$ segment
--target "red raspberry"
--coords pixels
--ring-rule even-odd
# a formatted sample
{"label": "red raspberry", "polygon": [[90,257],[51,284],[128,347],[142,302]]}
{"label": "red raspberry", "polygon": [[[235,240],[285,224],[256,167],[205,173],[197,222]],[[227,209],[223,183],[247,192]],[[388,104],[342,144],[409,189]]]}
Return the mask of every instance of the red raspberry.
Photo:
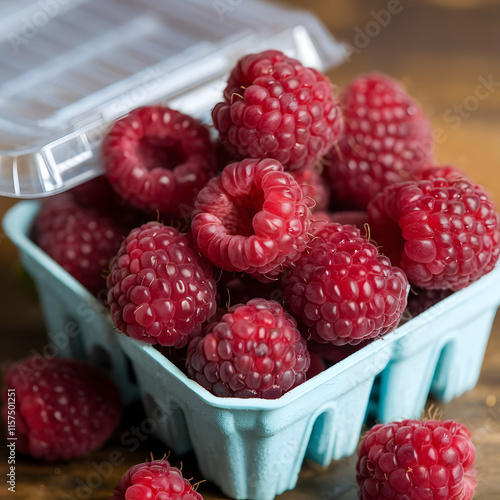
{"label": "red raspberry", "polygon": [[181,472],[178,468],[171,466],[167,460],[158,460],[148,463],[143,463],[133,466],[123,475],[114,491],[113,500],[203,500],[203,497],[193,489],[192,485],[183,476]]}
{"label": "red raspberry", "polygon": [[378,254],[377,248],[360,235],[359,230],[353,226],[332,223],[325,226],[310,242],[309,247],[295,264],[295,266],[283,280],[285,298],[296,317],[301,319],[308,331],[300,329],[306,337],[321,343],[331,343],[335,345],[357,344],[364,340],[382,335],[396,327],[406,306],[407,288],[408,282],[403,272],[398,268],[391,266],[389,259]]}
{"label": "red raspberry", "polygon": [[329,207],[329,188],[324,178],[321,176],[316,168],[310,168],[308,169],[296,170],[291,173],[294,178],[303,190],[304,196],[312,199],[314,203],[313,212],[325,210]]}
{"label": "red raspberry", "polygon": [[71,460],[86,454],[98,448],[110,437],[121,420],[122,406],[118,392],[112,383],[93,367],[80,361],[67,359],[31,357],[10,366],[5,375],[2,413],[7,427],[9,407],[9,390],[15,390],[15,428],[16,446],[20,452],[45,461]]}
{"label": "red raspberry", "polygon": [[416,174],[416,180],[431,180],[435,178],[457,179],[464,178],[469,179],[466,173],[454,166],[450,165],[434,165],[426,167]]}
{"label": "red raspberry", "polygon": [[404,420],[400,422],[376,425],[368,432],[358,451],[358,460],[356,465],[357,481],[360,487],[359,498],[363,500],[381,500],[385,499],[404,500],[471,500],[477,484],[476,472],[474,468],[475,452],[468,429],[461,423],[450,420],[440,422],[433,420],[422,422],[418,420]]}
{"label": "red raspberry", "polygon": [[279,274],[296,260],[305,248],[309,238],[310,220],[309,200],[303,197],[303,192],[291,175],[283,171],[283,167],[278,161],[270,159],[260,161],[247,159],[237,163],[232,163],[225,167],[220,177],[212,178],[198,196],[191,226],[195,241],[202,254],[209,258],[215,265],[229,271],[241,271],[257,276],[273,277]]}
{"label": "red raspberry", "polygon": [[430,180],[412,181],[388,187],[373,199],[368,208],[368,214],[372,236],[396,265],[400,265],[407,275],[411,284],[427,289],[450,289],[455,291],[465,287],[493,269],[500,253],[500,218],[494,210],[493,203],[481,187],[464,178],[453,179],[435,178]]}
{"label": "red raspberry", "polygon": [[204,337],[194,338],[189,346],[186,364],[189,376],[215,395],[220,397],[259,398],[271,399],[278,398],[287,391],[304,382],[310,363],[310,357],[306,347],[306,343],[296,328],[296,321],[276,302],[258,298],[251,300],[245,305],[241,304],[231,307],[218,323],[210,324]]}
{"label": "red raspberry", "polygon": [[114,189],[128,202],[137,207],[150,212],[172,213],[183,216],[192,210],[193,202],[197,191],[201,189],[212,175],[215,168],[215,151],[209,136],[208,129],[196,120],[175,110],[160,106],[150,106],[137,109],[115,123],[104,140],[103,145],[103,162],[106,173]]}
{"label": "red raspberry", "polygon": [[118,249],[126,233],[125,229],[103,211],[89,207],[84,207],[77,204],[69,193],[64,193],[45,200],[35,221],[35,239],[38,245],[51,257],[92,293],[97,294],[106,288],[103,274],[109,267],[109,262]]}
{"label": "red raspberry", "polygon": [[183,347],[187,342],[189,337],[200,333],[202,324],[215,313],[216,304],[215,300],[216,288],[210,264],[198,255],[188,244],[188,239],[175,229],[156,222],[151,222],[132,230],[121,246],[111,263],[111,271],[107,279],[108,301],[113,322],[116,328],[132,338],[151,344],[159,343],[165,346]]}
{"label": "red raspberry", "polygon": [[352,208],[365,209],[371,198],[387,185],[407,180],[431,160],[432,152],[432,133],[430,125],[415,103],[398,83],[383,75],[373,74],[359,77],[349,84],[341,93],[346,124],[344,133],[340,140],[337,148],[332,148],[326,157],[325,171],[329,181],[333,200],[341,209]]}
{"label": "red raspberry", "polygon": [[305,67],[299,62],[274,49],[255,54],[247,55],[241,59],[231,73],[224,94],[224,101],[216,105],[212,113],[214,124],[224,141],[227,148],[243,157],[277,159],[289,170],[313,167],[336,142],[342,130],[343,120],[337,99],[333,93],[329,79],[314,69]]}

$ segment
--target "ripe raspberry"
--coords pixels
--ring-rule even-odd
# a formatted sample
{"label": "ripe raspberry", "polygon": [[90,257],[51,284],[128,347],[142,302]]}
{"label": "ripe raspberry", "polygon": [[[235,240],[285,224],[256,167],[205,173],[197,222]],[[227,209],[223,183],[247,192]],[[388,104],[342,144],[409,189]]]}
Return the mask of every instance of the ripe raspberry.
{"label": "ripe raspberry", "polygon": [[111,263],[110,273],[107,279],[108,301],[113,322],[116,328],[132,338],[151,344],[159,343],[166,346],[184,347],[189,337],[200,333],[202,324],[215,313],[216,286],[209,263],[199,256],[189,245],[186,237],[173,228],[156,222],[151,222],[132,230],[121,246]]}
{"label": "ripe raspberry", "polygon": [[319,173],[316,168],[311,168],[307,169],[297,170],[290,172],[302,189],[305,197],[311,198],[314,202],[313,212],[326,210],[329,205],[329,188],[324,178]]}
{"label": "ripe raspberry", "polygon": [[224,101],[216,105],[212,113],[213,123],[225,142],[227,148],[243,157],[260,158],[273,158],[281,162],[287,170],[313,167],[336,142],[343,128],[343,121],[337,98],[333,93],[329,79],[314,69],[305,67],[299,62],[274,49],[255,54],[247,55],[241,59],[231,73],[224,94]]}
{"label": "ripe raspberry", "polygon": [[215,151],[209,136],[208,129],[192,118],[177,111],[161,106],[150,106],[137,109],[115,123],[104,140],[103,145],[103,162],[106,173],[115,191],[131,204],[149,212],[171,213],[183,216],[192,210],[192,203],[197,191],[203,187],[214,172],[215,166]]}
{"label": "ripe raspberry", "polygon": [[285,298],[296,317],[301,319],[306,328],[299,327],[306,337],[321,343],[331,343],[335,345],[357,344],[364,340],[385,334],[397,326],[406,305],[407,287],[408,283],[404,274],[399,268],[393,267],[387,258],[378,254],[377,248],[360,235],[359,230],[353,226],[333,223],[327,225],[310,241],[309,246],[290,272],[282,281]]}
{"label": "ripe raspberry", "polygon": [[416,174],[416,180],[431,180],[435,178],[457,179],[464,178],[469,179],[466,173],[454,166],[450,165],[434,165],[430,166],[427,166]]}
{"label": "ripe raspberry", "polygon": [[35,221],[35,240],[42,249],[92,293],[97,294],[106,288],[103,274],[109,267],[109,262],[118,249],[126,232],[124,228],[112,218],[107,216],[104,211],[88,207],[84,207],[77,204],[69,193],[63,193],[45,200]]}
{"label": "ripe raspberry", "polygon": [[158,460],[148,463],[143,463],[133,466],[123,475],[114,491],[113,500],[203,500],[203,497],[193,489],[192,485],[182,475],[181,471],[177,468],[170,465],[168,461],[164,460]]}
{"label": "ripe raspberry", "polygon": [[253,397],[269,399],[278,398],[289,390],[305,381],[310,362],[310,357],[306,347],[306,343],[296,328],[296,321],[276,302],[263,299],[252,299],[245,305],[241,304],[231,307],[218,323],[210,324],[204,336],[193,339],[189,346],[186,365],[190,377],[217,396],[247,398]]}
{"label": "ripe raspberry", "polygon": [[367,434],[358,451],[358,460],[356,465],[357,481],[360,487],[359,498],[363,500],[403,499],[412,500],[471,500],[477,484],[476,472],[474,468],[475,452],[468,429],[461,423],[450,420],[438,422],[434,420],[422,422],[418,420],[404,420],[400,422],[376,425]]}
{"label": "ripe raspberry", "polygon": [[209,258],[215,265],[229,271],[242,271],[255,276],[273,277],[279,274],[296,260],[305,248],[309,238],[310,220],[309,200],[303,197],[302,190],[290,174],[283,171],[283,167],[278,161],[270,159],[260,161],[248,159],[237,163],[232,163],[225,167],[220,177],[212,178],[198,196],[191,226],[195,241],[202,254]]}
{"label": "ripe raspberry", "polygon": [[450,289],[455,291],[465,287],[493,269],[500,253],[500,219],[484,189],[464,178],[453,179],[435,178],[430,180],[412,181],[388,187],[373,199],[368,208],[368,214],[372,236],[396,265],[400,265],[407,275],[411,284],[427,289]]}
{"label": "ripe raspberry", "polygon": [[31,357],[10,366],[5,375],[2,412],[7,428],[8,404],[8,389],[15,389],[16,447],[20,452],[45,461],[71,460],[86,454],[98,448],[109,438],[121,420],[122,406],[119,394],[113,384],[93,367],[80,361],[67,359]]}
{"label": "ripe raspberry", "polygon": [[432,155],[432,133],[430,125],[415,103],[398,83],[383,75],[373,74],[358,77],[341,92],[346,126],[337,148],[332,148],[326,157],[325,169],[334,202],[342,209],[351,208],[365,209],[370,199],[385,186],[412,178],[423,166],[429,163]]}

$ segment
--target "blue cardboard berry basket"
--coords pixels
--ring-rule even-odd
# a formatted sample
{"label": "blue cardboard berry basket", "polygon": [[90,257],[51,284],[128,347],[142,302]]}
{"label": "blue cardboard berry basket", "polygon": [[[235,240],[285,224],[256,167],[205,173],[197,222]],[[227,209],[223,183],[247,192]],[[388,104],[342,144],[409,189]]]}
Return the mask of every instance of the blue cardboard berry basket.
{"label": "blue cardboard berry basket", "polygon": [[[128,401],[140,395],[157,437],[179,455],[193,449],[203,477],[217,484],[227,496],[237,499],[272,500],[276,495],[294,488],[304,457],[325,466],[335,459],[352,454],[356,449],[367,411],[370,406],[375,416],[381,422],[420,416],[429,394],[441,401],[447,402],[473,388],[477,382],[493,321],[500,302],[500,266],[468,287],[451,295],[380,339],[375,341],[275,400],[218,398],[189,378],[152,346],[141,343],[114,331],[108,310],[70,275],[34,244],[30,237],[30,230],[39,206],[38,202],[24,201],[15,205],[4,217],[4,230],[18,248],[22,262],[36,283],[52,343],[61,355],[82,356],[105,367]],[[130,363],[137,381],[130,375]],[[374,391],[375,379],[380,382]]]}

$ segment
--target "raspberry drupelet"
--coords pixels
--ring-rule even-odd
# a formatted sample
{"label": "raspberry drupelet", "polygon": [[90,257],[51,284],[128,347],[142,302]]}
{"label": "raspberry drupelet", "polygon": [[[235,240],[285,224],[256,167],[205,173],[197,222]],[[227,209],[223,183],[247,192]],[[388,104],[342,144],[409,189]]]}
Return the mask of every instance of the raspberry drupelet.
{"label": "raspberry drupelet", "polygon": [[115,489],[113,497],[109,500],[203,500],[203,497],[198,492],[194,491],[192,486],[188,480],[184,478],[181,472],[178,468],[171,466],[167,460],[155,460],[155,461],[138,464],[132,467],[123,475]]}
{"label": "raspberry drupelet", "polygon": [[256,54],[251,54],[241,58],[231,73],[224,94],[224,101],[216,105],[212,112],[213,122],[228,149],[244,158],[274,158],[281,162],[287,170],[292,170],[313,167],[337,141],[343,128],[343,119],[338,101],[332,90],[330,80],[315,69],[305,67],[298,61],[288,57],[278,50],[269,50]]}
{"label": "raspberry drupelet", "polygon": [[113,322],[116,328],[130,337],[151,344],[158,343],[165,346],[183,347],[191,337],[201,333],[201,325],[216,312],[216,286],[213,278],[211,265],[191,248],[187,237],[175,229],[156,222],[150,222],[132,230],[123,242],[117,254],[113,259],[107,280],[109,305]]}
{"label": "raspberry drupelet", "polygon": [[407,275],[410,283],[424,289],[449,289],[455,291],[465,287],[493,269],[500,255],[500,217],[494,210],[493,203],[482,188],[463,177],[439,178],[417,181],[411,181],[387,187],[373,199],[368,208],[368,214],[372,237],[382,247],[380,251],[389,256],[394,265],[400,265]]}
{"label": "raspberry drupelet", "polygon": [[305,337],[320,343],[329,343],[340,346],[346,344],[356,345],[361,342],[384,334],[396,327],[406,306],[408,283],[406,276],[399,268],[392,266],[388,258],[379,254],[377,248],[360,235],[360,231],[354,226],[331,223],[324,226],[309,243],[309,247],[282,281],[285,298],[291,310],[300,321],[299,328]]}
{"label": "raspberry drupelet", "polygon": [[104,169],[113,189],[129,203],[151,214],[160,213],[187,216],[192,208],[195,195],[215,172],[215,148],[210,139],[208,129],[195,119],[172,109],[162,106],[149,106],[136,109],[115,123],[103,141],[102,152]]}
{"label": "raspberry drupelet", "polygon": [[79,205],[69,193],[63,193],[44,201],[35,221],[35,233],[34,238],[38,245],[52,258],[92,293],[97,295],[107,287],[104,273],[109,267],[110,260],[118,250],[126,232],[121,221],[105,210]]}
{"label": "raspberry drupelet", "polygon": [[342,103],[345,120],[345,130],[336,147],[331,149],[325,158],[324,164],[332,195],[333,202],[341,209],[365,209],[371,198],[387,185],[411,179],[420,169],[431,161],[433,150],[432,130],[429,123],[413,100],[397,82],[384,75],[370,74],[358,77],[342,90],[340,97]]}
{"label": "raspberry drupelet", "polygon": [[16,446],[18,451],[44,461],[68,461],[84,455],[98,448],[110,437],[120,421],[122,413],[122,405],[118,391],[110,381],[93,367],[82,361],[34,356],[11,365],[6,372],[3,396],[3,416],[7,426],[8,389],[15,390],[16,400],[15,404]]}
{"label": "raspberry drupelet", "polygon": [[204,336],[193,339],[189,345],[186,366],[190,377],[215,395],[221,397],[258,398],[273,399],[278,398],[289,390],[305,381],[310,362],[310,356],[304,340],[297,329],[295,320],[275,301],[258,298],[231,307],[219,322],[209,325]]}
{"label": "raspberry drupelet", "polygon": [[241,271],[263,279],[276,277],[297,260],[309,241],[311,199],[305,198],[301,188],[289,173],[283,171],[283,167],[278,161],[270,159],[262,160],[248,159],[237,163],[232,163],[225,167],[220,176],[213,178],[199,194],[196,201],[191,226],[195,243],[203,255],[210,259],[213,264],[227,271]]}
{"label": "raspberry drupelet", "polygon": [[402,420],[404,421],[377,425],[368,432],[359,449],[356,467],[356,477],[360,488],[358,497],[362,500],[383,500],[387,499],[416,500],[472,500],[477,483],[476,474],[474,467],[475,449],[470,439],[470,434],[466,426],[453,420],[437,421]]}

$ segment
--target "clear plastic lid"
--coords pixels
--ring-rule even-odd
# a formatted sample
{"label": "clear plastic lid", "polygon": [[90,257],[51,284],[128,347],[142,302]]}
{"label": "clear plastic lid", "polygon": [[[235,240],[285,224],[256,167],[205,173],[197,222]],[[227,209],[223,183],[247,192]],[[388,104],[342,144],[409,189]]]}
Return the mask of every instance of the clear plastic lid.
{"label": "clear plastic lid", "polygon": [[23,198],[48,196],[77,185],[102,173],[97,157],[101,141],[111,122],[139,106],[160,101],[209,123],[211,107],[221,99],[224,82],[223,77],[243,54],[273,47],[301,60],[304,64],[322,70],[339,63],[345,57],[344,49],[310,13],[285,9],[275,5],[254,0],[76,0],[19,0],[0,3],[0,195]]}

